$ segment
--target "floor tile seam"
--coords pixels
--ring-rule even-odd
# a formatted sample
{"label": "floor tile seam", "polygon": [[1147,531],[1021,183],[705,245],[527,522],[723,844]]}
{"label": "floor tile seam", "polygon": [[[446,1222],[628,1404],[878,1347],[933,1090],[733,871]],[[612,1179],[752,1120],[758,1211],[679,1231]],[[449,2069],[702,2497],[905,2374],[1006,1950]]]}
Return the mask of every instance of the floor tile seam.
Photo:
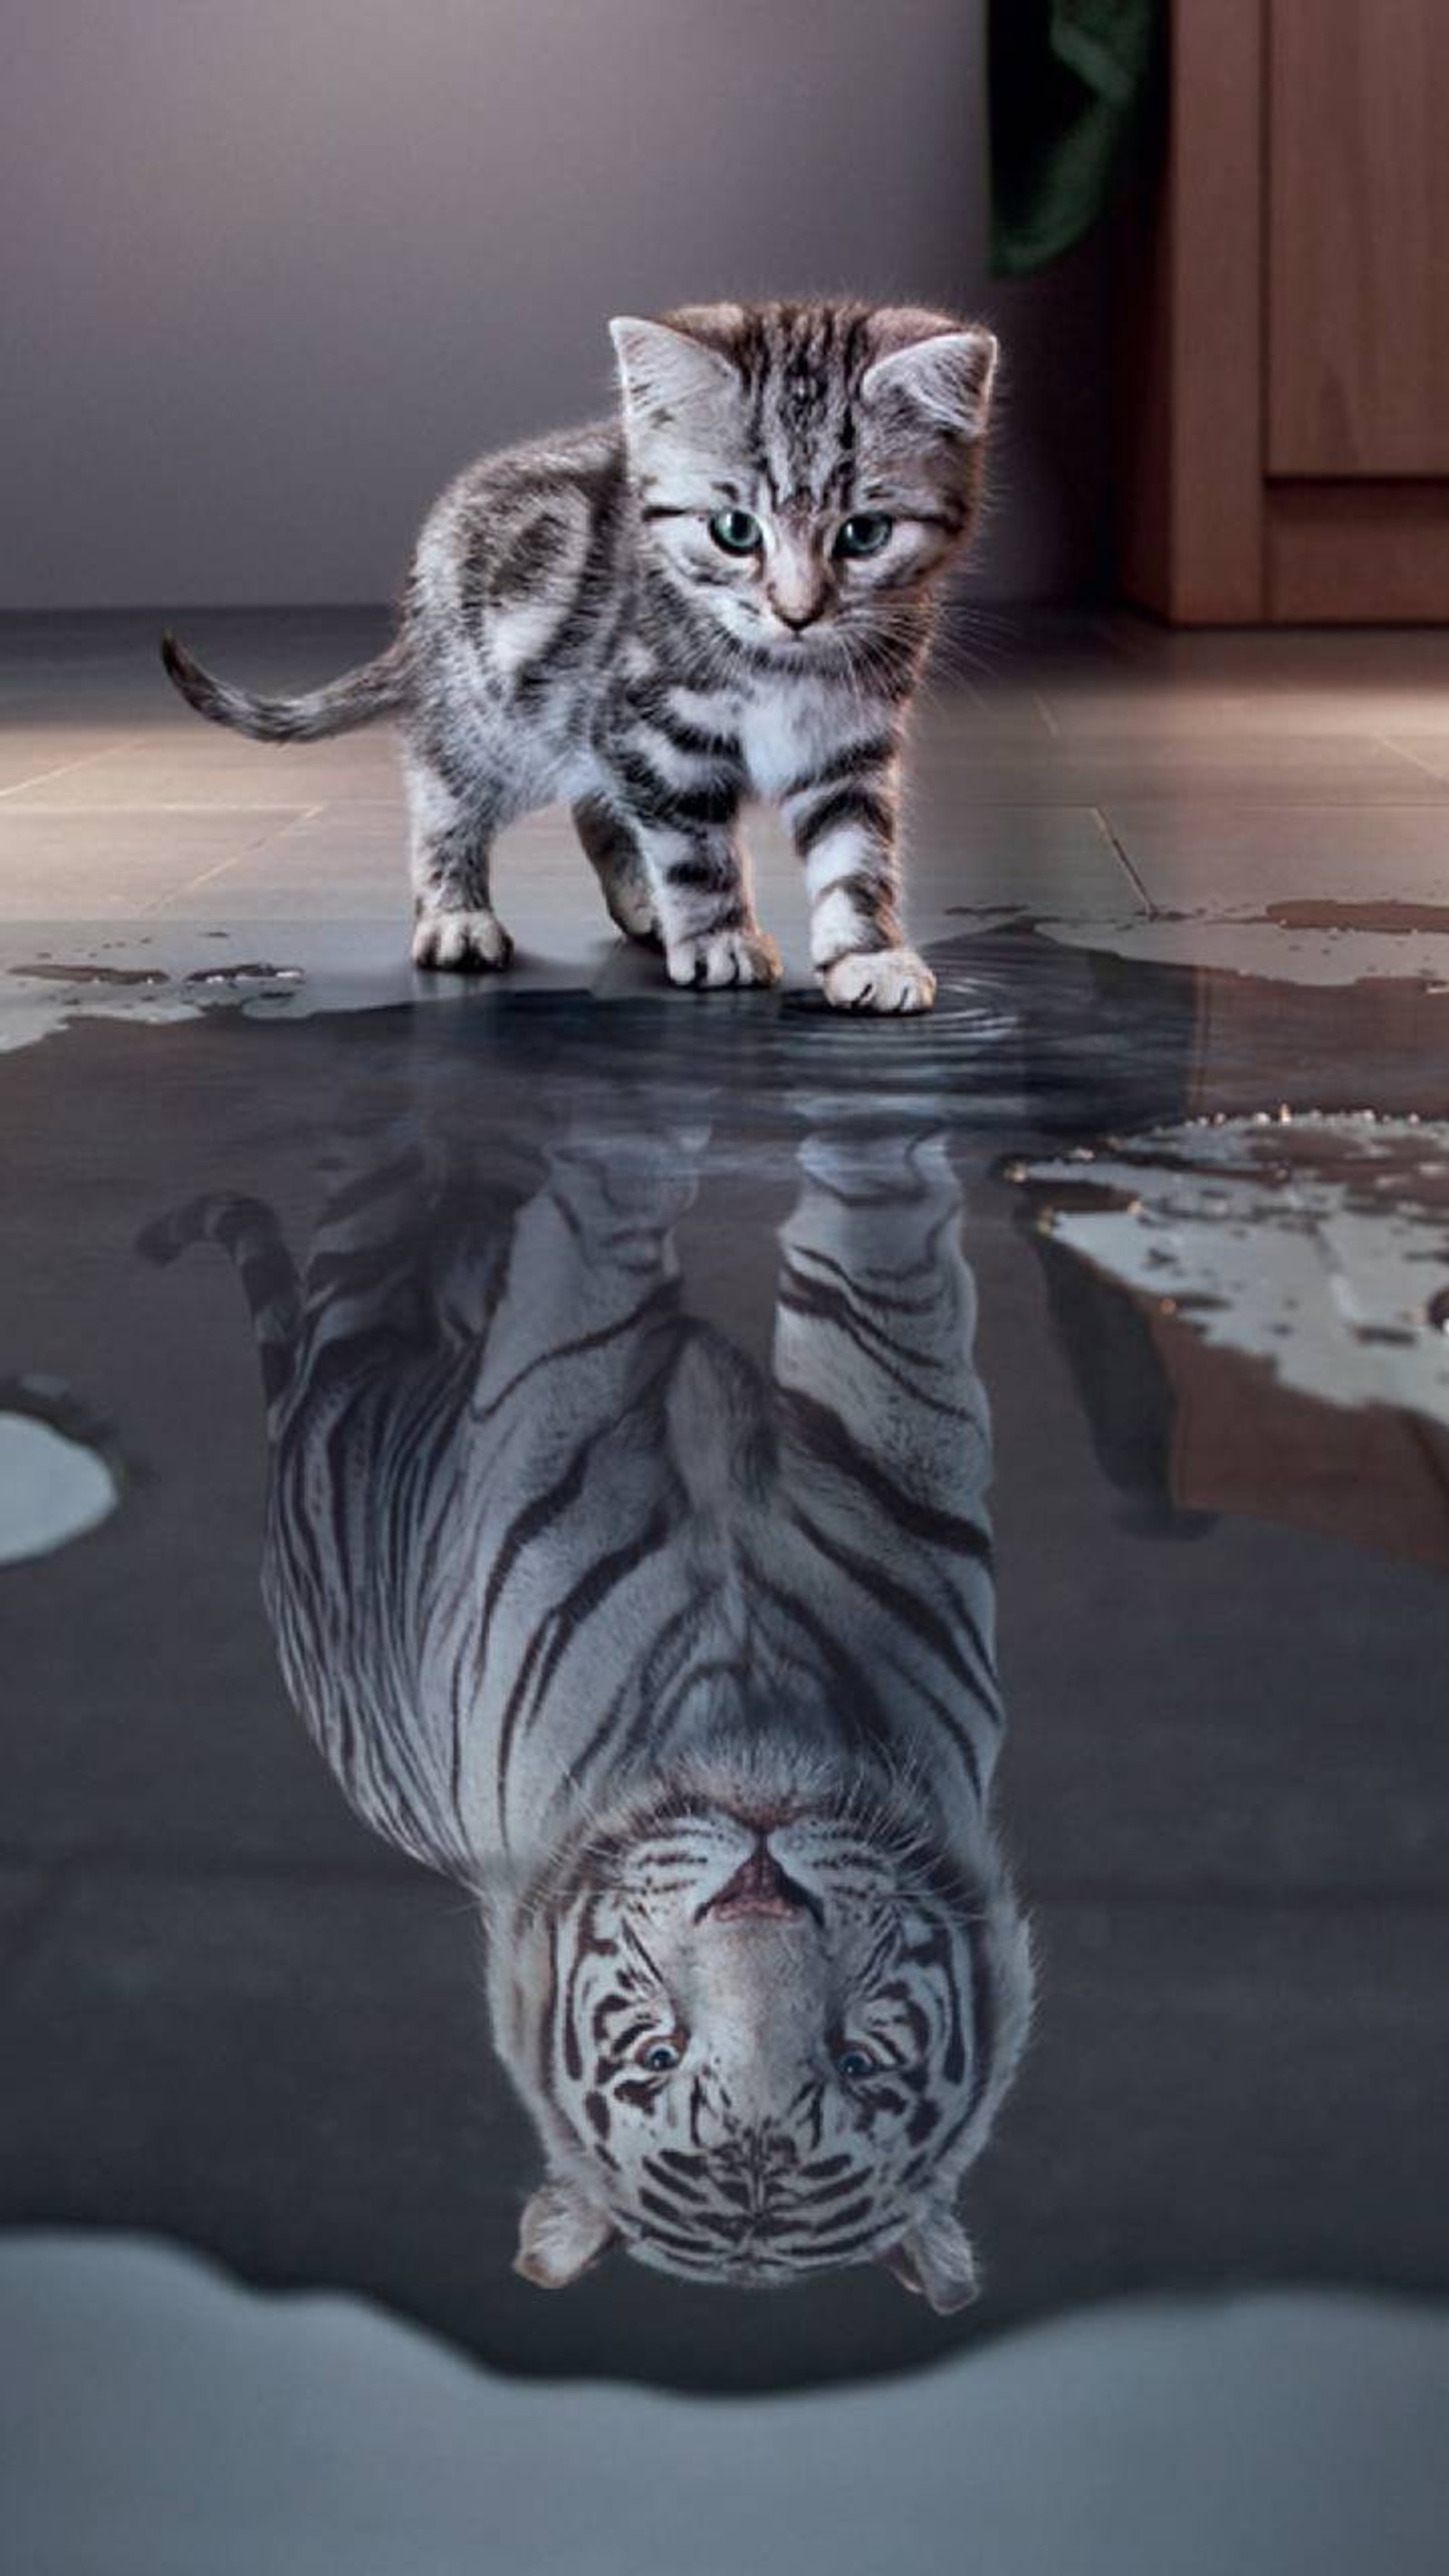
{"label": "floor tile seam", "polygon": [[[318,825],[342,833],[387,828],[388,843],[399,837],[405,826],[406,810],[401,801],[355,799],[326,796],[297,815],[295,820],[286,824],[277,839],[289,838],[307,825]],[[349,826],[347,817],[363,818],[355,825]]]}
{"label": "floor tile seam", "polygon": [[264,1883],[297,1878],[316,1884],[383,1883],[395,1886],[429,1881],[436,1887],[458,1883],[380,1842],[355,1858],[308,1858],[281,1852],[240,1852],[202,1845],[181,1851],[159,1849],[153,1844],[77,1840],[53,1847],[21,1842],[8,1837],[0,1845],[0,1868],[51,1872],[82,1871],[95,1878],[128,1877],[182,1881],[240,1878]]}
{"label": "floor tile seam", "polygon": [[0,802],[8,802],[29,790],[46,784],[55,778],[66,777],[137,745],[144,745],[148,738],[145,734],[127,734],[119,740],[108,743],[103,749],[80,757],[74,761],[59,764],[0,790]]}
{"label": "floor tile seam", "polygon": [[[142,917],[156,918],[164,914],[171,903],[181,902],[229,871],[238,868],[254,852],[271,844],[283,835],[262,832],[246,842],[243,847],[178,886],[150,900],[143,908]],[[305,809],[278,809],[246,809],[244,810],[292,811],[296,819],[305,819]]]}
{"label": "floor tile seam", "polygon": [[[1444,797],[1402,796],[1369,799],[1310,797],[1279,797],[1263,800],[1240,794],[1151,795],[1135,793],[1110,799],[1113,809],[1147,813],[1155,823],[1163,814],[1198,821],[1216,821],[1228,814],[1279,822],[1286,816],[1327,817],[1359,816],[1367,826],[1387,814],[1423,814],[1443,818],[1445,802],[1449,802],[1449,778],[1440,780],[1446,792]],[[1082,800],[1063,810],[1104,811]],[[1025,810],[1018,805],[1007,805],[1002,810]]]}
{"label": "floor tile seam", "polygon": [[[1124,779],[1098,771],[1071,783],[1076,792],[1061,793],[1066,781],[1052,780],[1049,793],[1037,779],[981,779],[980,769],[964,772],[958,780],[933,782],[930,792],[938,798],[970,796],[973,811],[1023,812],[1085,812],[1097,807],[1133,807],[1175,817],[1228,809],[1269,817],[1292,811],[1334,815],[1355,812],[1368,816],[1405,812],[1442,813],[1449,802],[1449,772],[1438,778],[1440,795],[1401,793],[1396,779],[1393,794],[1379,793],[1374,781],[1356,779],[1339,794],[1327,793],[1320,787],[1265,790],[1273,781],[1233,785],[1199,778],[1185,785],[1181,778]],[[1424,770],[1426,788],[1437,774]],[[984,785],[979,799],[974,793],[977,783]]]}
{"label": "floor tile seam", "polygon": [[1406,747],[1403,736],[1397,738],[1385,734],[1375,737],[1382,741],[1384,746],[1441,784],[1449,784],[1449,770],[1434,765]]}
{"label": "floor tile seam", "polygon": [[1449,1875],[1442,1887],[1417,1883],[1406,1886],[1393,1883],[1341,1885],[1332,1881],[1286,1888],[1258,1883],[1206,1880],[1177,1886],[1118,1878],[1098,1882],[1033,1878],[1029,1869],[1021,1873],[1027,1914],[1085,1907],[1109,1911],[1159,1913],[1172,1909],[1218,1914],[1235,1911],[1260,1919],[1277,1915],[1319,1919],[1328,1914],[1352,1922],[1372,1913],[1406,1920],[1441,1916],[1449,1927]]}
{"label": "floor tile seam", "polygon": [[294,800],[280,802],[212,798],[178,799],[154,798],[141,803],[112,800],[78,803],[49,800],[11,808],[29,817],[104,818],[114,821],[157,815],[204,815],[219,819],[257,814],[296,817],[324,810],[320,807],[300,809]]}
{"label": "floor tile seam", "polygon": [[1126,877],[1139,905],[1150,919],[1158,918],[1158,909],[1146,884],[1128,853],[1124,843],[1103,807],[1095,804],[1089,809],[1095,826],[1104,844]]}

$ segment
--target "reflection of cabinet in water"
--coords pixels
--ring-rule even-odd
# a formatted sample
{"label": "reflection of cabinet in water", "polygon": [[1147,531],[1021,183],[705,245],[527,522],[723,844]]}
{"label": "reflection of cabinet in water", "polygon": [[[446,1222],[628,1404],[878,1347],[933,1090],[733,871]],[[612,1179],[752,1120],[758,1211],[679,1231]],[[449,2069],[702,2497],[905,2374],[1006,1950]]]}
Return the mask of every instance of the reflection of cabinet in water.
{"label": "reflection of cabinet in water", "polygon": [[1129,596],[1181,623],[1449,620],[1449,9],[1444,0],[1171,0],[1168,140],[1145,236],[1146,269],[1133,302],[1140,342],[1127,374],[1128,438],[1121,578]]}
{"label": "reflection of cabinet in water", "polygon": [[1149,1324],[1169,1394],[1173,1433],[1169,1463],[1169,1493],[1175,1511],[1191,1515],[1227,1513],[1304,1529],[1449,1571],[1449,1527],[1445,1507],[1449,1439],[1438,1425],[1394,1411],[1332,1408],[1274,1382],[1268,1362],[1209,1346],[1185,1321],[1154,1315]]}

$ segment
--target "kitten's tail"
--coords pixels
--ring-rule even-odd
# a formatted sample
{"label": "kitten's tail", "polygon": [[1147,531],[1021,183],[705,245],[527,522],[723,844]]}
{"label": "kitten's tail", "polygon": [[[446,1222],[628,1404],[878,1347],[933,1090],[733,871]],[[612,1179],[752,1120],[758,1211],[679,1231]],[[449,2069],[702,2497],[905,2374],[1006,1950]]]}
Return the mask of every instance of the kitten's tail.
{"label": "kitten's tail", "polygon": [[172,682],[190,705],[207,718],[258,740],[281,743],[314,740],[356,729],[400,707],[407,697],[408,655],[405,638],[398,637],[382,654],[324,687],[292,699],[255,695],[216,679],[192,658],[169,631],[161,640],[161,657]]}

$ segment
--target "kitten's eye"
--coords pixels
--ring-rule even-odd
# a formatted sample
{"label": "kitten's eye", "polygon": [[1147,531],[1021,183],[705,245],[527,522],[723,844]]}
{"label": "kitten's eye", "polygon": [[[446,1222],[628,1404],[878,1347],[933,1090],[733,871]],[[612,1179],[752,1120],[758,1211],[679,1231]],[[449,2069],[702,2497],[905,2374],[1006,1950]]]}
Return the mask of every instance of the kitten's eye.
{"label": "kitten's eye", "polygon": [[670,2071],[679,2064],[683,2053],[680,2046],[670,2040],[654,2040],[642,2044],[636,2052],[636,2060],[647,2072],[662,2073]]}
{"label": "kitten's eye", "polygon": [[889,515],[877,512],[855,513],[842,524],[835,542],[835,552],[842,557],[857,558],[880,552],[890,538],[895,523]]}
{"label": "kitten's eye", "polygon": [[843,2048],[836,2056],[836,2072],[847,2081],[858,2081],[877,2071],[877,2061],[870,2053],[860,2047]]}
{"label": "kitten's eye", "polygon": [[762,532],[758,520],[749,512],[740,508],[728,508],[717,513],[709,520],[709,531],[716,544],[725,552],[736,555],[743,555],[754,551],[760,544]]}

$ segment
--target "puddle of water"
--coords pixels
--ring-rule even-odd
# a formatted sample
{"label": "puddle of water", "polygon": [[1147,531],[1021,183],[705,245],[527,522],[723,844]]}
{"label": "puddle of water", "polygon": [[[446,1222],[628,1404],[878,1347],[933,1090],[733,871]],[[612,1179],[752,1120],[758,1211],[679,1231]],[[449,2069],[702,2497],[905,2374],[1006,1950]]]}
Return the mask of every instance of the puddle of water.
{"label": "puddle of water", "polygon": [[0,1054],[11,1054],[86,1020],[109,1018],[158,1028],[230,1007],[263,1016],[336,1005],[347,1000],[347,976],[321,975],[315,996],[309,989],[309,970],[297,964],[276,965],[257,959],[197,964],[193,951],[197,939],[226,939],[230,934],[167,925],[157,932],[96,939],[90,956],[59,958],[43,951],[0,967]]}
{"label": "puddle of water", "polygon": [[1399,935],[1417,933],[1449,935],[1449,906],[1402,900],[1336,901],[1321,899],[1302,899],[1269,903],[1262,918],[1286,928]]}
{"label": "puddle of water", "polygon": [[0,1386],[0,1565],[12,1565],[51,1554],[102,1525],[120,1501],[119,1473],[104,1433],[92,1428],[86,1410],[61,1383],[32,1377]]}
{"label": "puddle of water", "polygon": [[[1434,907],[1372,907],[1376,918],[1359,926],[1326,917],[1335,907],[1283,905],[1259,914],[1224,917],[1166,912],[1109,923],[1097,918],[1056,917],[1035,924],[1042,940],[1141,963],[1186,967],[1254,982],[1273,980],[1287,986],[1348,988],[1396,986],[1441,997],[1449,992],[1449,920]],[[1392,920],[1391,911],[1435,918]]]}
{"label": "puddle of water", "polygon": [[1441,1329],[1449,1264],[1449,1125],[1434,1121],[1279,1111],[1219,1118],[1105,1143],[1092,1154],[1092,1181],[1084,1187],[1071,1158],[1012,1165],[1012,1177],[1031,1191],[1038,1221],[1055,1240],[1168,1313],[1191,1317],[1206,1342],[1266,1358],[1282,1384],[1330,1405],[1393,1404],[1437,1422],[1449,1422],[1449,1357]]}
{"label": "puddle of water", "polygon": [[[997,2575],[1218,2576],[1223,2567],[1350,2576],[1373,2564],[1401,2576],[1437,2576],[1448,2495],[1435,2423],[1449,2370],[1444,2316],[1407,2301],[1283,2293],[1213,2303],[1127,2303],[1058,2320],[897,2385],[722,2405],[594,2387],[532,2389],[471,2370],[360,2302],[257,2299],[164,2251],[130,2242],[51,2240],[0,2250],[15,2390],[6,2513],[20,2564],[90,2576],[115,2566],[115,2533],[154,2576],[236,2563],[238,2533],[254,2566],[351,2576],[363,2528],[370,2565],[447,2570],[476,2564],[480,2530],[496,2563],[578,2569],[598,2562],[603,2528],[614,2562],[653,2571],[687,2562],[704,2576],[798,2569],[802,2528],[840,2576],[874,2576],[910,2529],[910,2565],[949,2565],[968,2522],[976,2561]],[[109,2392],[107,2404],[77,2405],[76,2386]],[[104,2539],[89,2500],[107,2497]]]}
{"label": "puddle of water", "polygon": [[167,984],[171,980],[164,971],[156,968],[122,968],[95,962],[65,963],[46,961],[13,966],[9,971],[22,980],[52,981],[83,988],[89,986],[132,988]]}
{"label": "puddle of water", "polygon": [[[792,996],[620,1000],[500,991],[454,1010],[410,1008],[261,1021],[224,986],[204,1021],[160,1030],[87,1018],[6,1064],[0,1118],[22,1224],[1,1288],[7,1344],[95,1392],[151,1475],[104,1543],[10,1568],[15,1712],[0,1740],[11,1863],[66,1874],[66,1903],[0,2012],[0,2046],[27,2070],[0,2212],[184,2234],[254,2279],[361,2290],[504,2372],[749,2391],[901,2370],[1130,2282],[1336,2276],[1349,2226],[1363,2278],[1435,2286],[1449,2255],[1396,2069],[1433,2091],[1442,2005],[1422,1933],[1449,1867],[1438,1763],[1447,1513],[1430,1371],[1448,1364],[1449,1082],[1420,998],[1261,991],[1066,950],[1010,930],[943,947],[936,1023],[863,1028]],[[844,1853],[909,1992],[876,1990],[837,1869]],[[635,1864],[658,1877],[626,1995],[613,1987]],[[1024,1905],[1045,1968],[1027,2045]],[[732,2285],[789,2279],[768,2303]]]}
{"label": "puddle of water", "polygon": [[254,985],[282,985],[303,982],[303,971],[297,966],[278,967],[262,961],[241,961],[218,966],[194,969],[182,978],[187,986],[239,988]]}

